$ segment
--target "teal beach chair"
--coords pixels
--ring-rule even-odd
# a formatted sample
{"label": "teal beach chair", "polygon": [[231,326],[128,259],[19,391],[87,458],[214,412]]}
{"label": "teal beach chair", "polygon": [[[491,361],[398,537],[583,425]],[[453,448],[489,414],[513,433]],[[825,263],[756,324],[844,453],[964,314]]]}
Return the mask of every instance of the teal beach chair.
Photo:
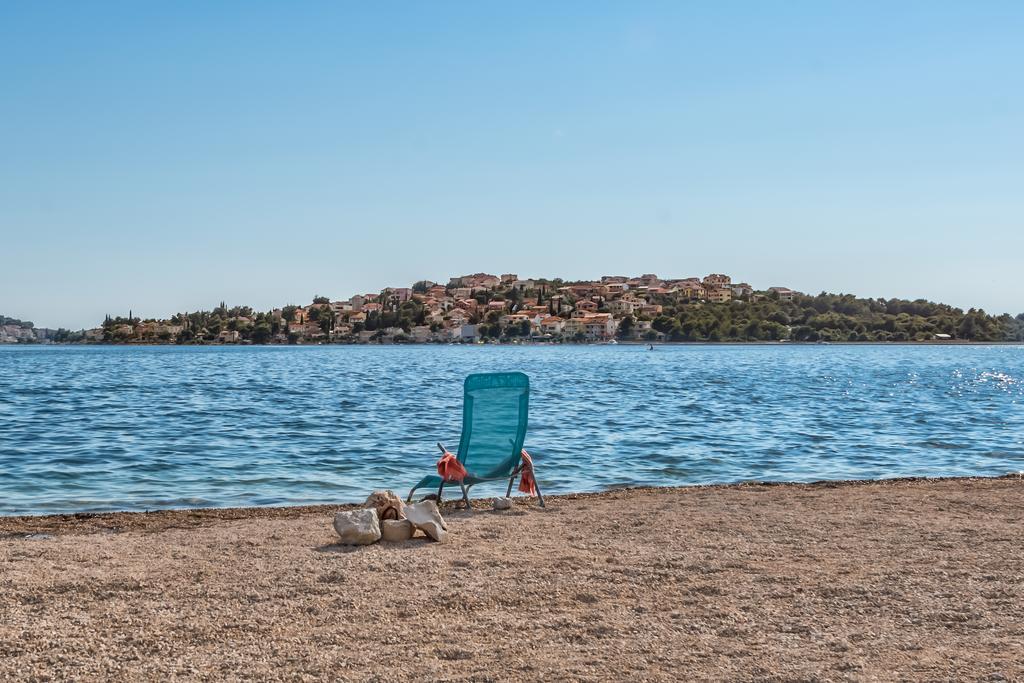
{"label": "teal beach chair", "polygon": [[[465,505],[469,510],[469,488],[478,483],[508,480],[507,496],[511,494],[515,478],[523,472],[521,457],[527,427],[529,399],[529,379],[523,372],[471,374],[465,379],[462,430],[456,458],[469,473],[462,482],[446,482],[438,475],[427,475],[413,487],[408,496],[409,501],[417,489],[436,486],[439,503],[446,483],[459,483]],[[544,501],[538,484],[537,491],[540,506],[544,507]]]}

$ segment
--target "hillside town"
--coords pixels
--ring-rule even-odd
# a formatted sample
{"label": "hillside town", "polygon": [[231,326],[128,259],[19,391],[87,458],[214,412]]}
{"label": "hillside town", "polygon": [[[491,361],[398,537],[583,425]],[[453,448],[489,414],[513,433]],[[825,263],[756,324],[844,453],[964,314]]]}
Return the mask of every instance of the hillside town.
{"label": "hillside town", "polygon": [[308,305],[290,305],[259,314],[246,307],[228,308],[222,304],[210,314],[181,313],[167,320],[108,317],[102,326],[84,332],[83,341],[163,343],[204,341],[211,343],[474,343],[484,341],[548,341],[607,342],[614,339],[662,341],[666,334],[653,326],[667,304],[725,305],[733,301],[790,300],[797,294],[784,286],[756,292],[748,283],[733,283],[729,275],[712,274],[702,278],[664,279],[649,273],[638,277],[604,276],[599,280],[566,283],[560,280],[524,279],[513,273],[498,275],[479,273],[452,278],[445,284],[422,280],[409,287],[389,287],[378,293],[357,294],[341,301],[318,296]]}
{"label": "hillside town", "polygon": [[924,300],[859,298],[852,294],[804,294],[779,285],[760,290],[720,273],[680,279],[664,279],[650,273],[634,277],[607,275],[597,280],[526,279],[512,273],[497,275],[478,273],[452,278],[445,284],[422,280],[409,287],[389,287],[377,293],[357,294],[341,301],[318,295],[307,305],[292,304],[259,313],[250,307],[221,304],[211,310],[178,313],[166,319],[108,315],[100,326],[87,330],[41,329],[26,321],[0,316],[0,344],[63,343],[171,344],[231,344],[558,343],[679,342],[944,342],[1024,342],[1024,315],[991,315],[980,309],[965,310]]}

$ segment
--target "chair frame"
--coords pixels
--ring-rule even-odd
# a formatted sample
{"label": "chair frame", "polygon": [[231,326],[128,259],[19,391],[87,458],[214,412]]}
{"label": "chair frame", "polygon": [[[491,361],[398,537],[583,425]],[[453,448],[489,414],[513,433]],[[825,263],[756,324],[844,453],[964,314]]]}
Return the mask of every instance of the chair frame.
{"label": "chair frame", "polygon": [[[515,451],[522,448],[522,441],[525,437],[525,414],[521,412],[520,418],[521,422],[515,439],[509,439],[510,456],[501,463],[506,467],[509,474],[481,477],[470,475],[471,483],[440,479],[436,496],[440,504],[446,484],[458,484],[462,493],[462,501],[467,510],[471,510],[469,498],[469,488],[478,483],[503,481],[508,478],[506,497],[510,496],[516,477],[521,476],[530,465],[523,461],[520,454]],[[484,378],[488,375],[505,375],[509,377],[516,375],[522,377],[513,381],[525,381],[526,392],[520,399],[520,411],[528,411],[529,393],[529,379],[523,372],[514,373],[483,373],[479,375],[469,375],[464,382],[464,387],[467,393],[463,405],[462,434],[460,438],[460,450],[469,443],[473,432],[466,430],[470,424],[474,401],[468,396],[471,381]],[[433,477],[427,477],[410,490],[407,500],[411,502],[415,491],[425,484],[425,480]],[[540,506],[544,508],[545,502],[538,484],[536,490]],[[449,452],[440,442],[437,445],[442,454]],[[499,382],[508,380],[501,378]]]}
{"label": "chair frame", "polygon": [[[469,490],[474,484],[467,485],[463,482],[447,482],[442,479],[437,492],[438,504],[442,499],[443,490],[446,483],[458,483],[461,489],[463,498],[462,499],[465,509],[472,512],[468,494]],[[510,497],[515,480],[528,466],[525,462],[522,462],[513,469],[510,476],[506,494],[506,498]],[[540,507],[545,508],[545,503],[544,498],[539,485],[536,481],[535,476],[535,486]],[[442,454],[448,452],[446,448],[438,441],[437,445]],[[407,502],[411,502],[413,494],[417,488],[413,488],[408,495]],[[505,477],[501,477],[490,481],[502,481]]]}

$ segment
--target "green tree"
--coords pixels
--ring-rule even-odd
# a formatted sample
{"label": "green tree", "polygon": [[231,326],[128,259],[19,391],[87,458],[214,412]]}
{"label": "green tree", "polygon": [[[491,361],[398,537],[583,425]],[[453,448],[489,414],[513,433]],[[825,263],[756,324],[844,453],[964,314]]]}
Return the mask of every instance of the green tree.
{"label": "green tree", "polygon": [[319,327],[325,334],[329,334],[334,329],[335,319],[335,314],[333,310],[329,308],[326,308],[321,310],[317,320]]}
{"label": "green tree", "polygon": [[271,339],[273,334],[271,325],[266,322],[261,322],[255,326],[252,332],[251,339],[255,344],[266,344]]}
{"label": "green tree", "polygon": [[635,324],[635,319],[631,314],[627,314],[621,320],[618,327],[618,337],[622,339],[628,339],[632,337]]}

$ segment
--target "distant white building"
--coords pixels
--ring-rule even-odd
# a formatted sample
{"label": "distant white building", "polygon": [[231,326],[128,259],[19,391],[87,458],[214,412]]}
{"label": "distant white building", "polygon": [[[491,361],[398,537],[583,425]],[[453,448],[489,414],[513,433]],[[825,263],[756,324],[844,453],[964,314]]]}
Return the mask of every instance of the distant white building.
{"label": "distant white building", "polygon": [[635,300],[621,299],[616,299],[607,303],[607,307],[610,312],[616,315],[629,315],[633,314],[638,304]]}
{"label": "distant white building", "polygon": [[793,300],[795,293],[793,290],[785,287],[770,287],[768,291],[770,292],[777,293],[779,301],[788,302]]}

